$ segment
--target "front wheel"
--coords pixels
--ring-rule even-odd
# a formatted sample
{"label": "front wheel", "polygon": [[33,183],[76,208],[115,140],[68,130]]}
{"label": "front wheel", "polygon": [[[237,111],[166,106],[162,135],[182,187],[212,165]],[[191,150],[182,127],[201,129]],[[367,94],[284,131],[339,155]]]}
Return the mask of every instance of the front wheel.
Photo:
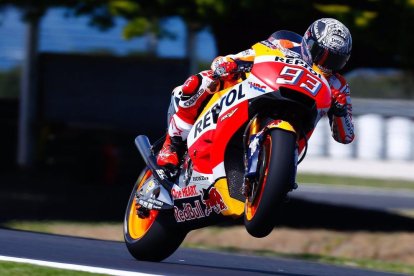
{"label": "front wheel", "polygon": [[144,218],[140,218],[137,213],[136,207],[135,194],[136,192],[152,174],[149,169],[145,169],[141,174],[136,183],[129,198],[124,220],[124,239],[129,252],[132,256],[138,260],[147,261],[161,261],[163,260],[175,252],[185,238],[187,232],[178,230],[177,224],[174,219],[173,211],[164,211],[160,212],[156,210],[151,210],[148,217]]}
{"label": "front wheel", "polygon": [[254,237],[265,237],[272,231],[277,221],[277,211],[281,203],[291,188],[293,178],[294,178],[296,167],[295,161],[296,137],[294,133],[279,129],[272,129],[267,133],[262,142],[258,168],[259,174],[256,184],[257,189],[254,198],[247,198],[245,204],[244,223],[247,231]]}

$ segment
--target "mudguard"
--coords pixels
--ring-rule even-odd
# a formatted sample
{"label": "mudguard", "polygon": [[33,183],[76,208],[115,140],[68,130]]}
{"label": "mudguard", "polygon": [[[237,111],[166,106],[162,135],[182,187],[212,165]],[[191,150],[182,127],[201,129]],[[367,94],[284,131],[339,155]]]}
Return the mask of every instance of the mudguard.
{"label": "mudguard", "polygon": [[246,167],[245,178],[249,179],[253,179],[257,177],[258,171],[257,173],[258,161],[261,147],[260,146],[266,133],[270,130],[276,128],[295,133],[296,135],[296,131],[290,123],[286,121],[277,119],[272,121],[265,126],[262,130],[257,133],[250,136],[249,147],[248,145],[246,156],[246,162],[247,166]]}

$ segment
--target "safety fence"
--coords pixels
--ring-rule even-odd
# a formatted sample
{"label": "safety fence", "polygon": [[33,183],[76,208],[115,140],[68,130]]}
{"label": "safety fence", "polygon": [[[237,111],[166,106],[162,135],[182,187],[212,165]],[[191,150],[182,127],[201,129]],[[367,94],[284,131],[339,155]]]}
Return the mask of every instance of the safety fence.
{"label": "safety fence", "polygon": [[392,100],[353,99],[353,109],[355,129],[355,139],[353,143],[346,145],[340,144],[334,141],[331,137],[329,124],[327,118],[323,118],[319,123],[314,133],[309,142],[308,157],[324,157],[371,160],[397,160],[414,162],[414,101]]}

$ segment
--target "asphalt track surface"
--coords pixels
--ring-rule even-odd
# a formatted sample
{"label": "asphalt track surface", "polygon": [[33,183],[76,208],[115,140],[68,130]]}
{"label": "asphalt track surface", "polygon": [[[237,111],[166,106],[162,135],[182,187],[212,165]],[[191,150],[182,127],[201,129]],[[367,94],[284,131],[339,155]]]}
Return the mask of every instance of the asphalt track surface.
{"label": "asphalt track surface", "polygon": [[128,252],[124,243],[46,234],[4,229],[0,229],[0,255],[14,257],[98,267],[127,271],[163,275],[267,275],[300,276],[323,275],[348,276],[399,275],[395,274],[328,265],[312,262],[280,258],[259,257],[190,249],[180,249],[170,257],[160,263],[143,262],[135,260]]}

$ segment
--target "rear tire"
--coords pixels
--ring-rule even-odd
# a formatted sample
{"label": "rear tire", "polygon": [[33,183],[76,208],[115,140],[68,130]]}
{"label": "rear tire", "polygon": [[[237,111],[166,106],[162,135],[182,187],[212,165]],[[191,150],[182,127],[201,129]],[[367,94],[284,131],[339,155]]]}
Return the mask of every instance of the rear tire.
{"label": "rear tire", "polygon": [[186,236],[187,232],[182,229],[179,229],[174,217],[173,211],[164,211],[160,212],[155,210],[151,210],[149,217],[143,219],[138,217],[135,205],[135,193],[141,186],[151,175],[151,171],[146,168],[142,172],[135,185],[130,196],[127,207],[124,220],[124,239],[128,250],[132,256],[138,260],[145,261],[152,261],[156,262],[161,261],[168,257],[176,251]]}
{"label": "rear tire", "polygon": [[262,145],[261,154],[259,158],[259,171],[261,172],[258,180],[259,184],[256,196],[251,203],[248,197],[245,204],[244,223],[247,231],[254,237],[265,237],[272,231],[277,221],[277,212],[287,193],[290,191],[296,168],[295,160],[296,138],[294,133],[278,129],[273,129],[266,135]]}

